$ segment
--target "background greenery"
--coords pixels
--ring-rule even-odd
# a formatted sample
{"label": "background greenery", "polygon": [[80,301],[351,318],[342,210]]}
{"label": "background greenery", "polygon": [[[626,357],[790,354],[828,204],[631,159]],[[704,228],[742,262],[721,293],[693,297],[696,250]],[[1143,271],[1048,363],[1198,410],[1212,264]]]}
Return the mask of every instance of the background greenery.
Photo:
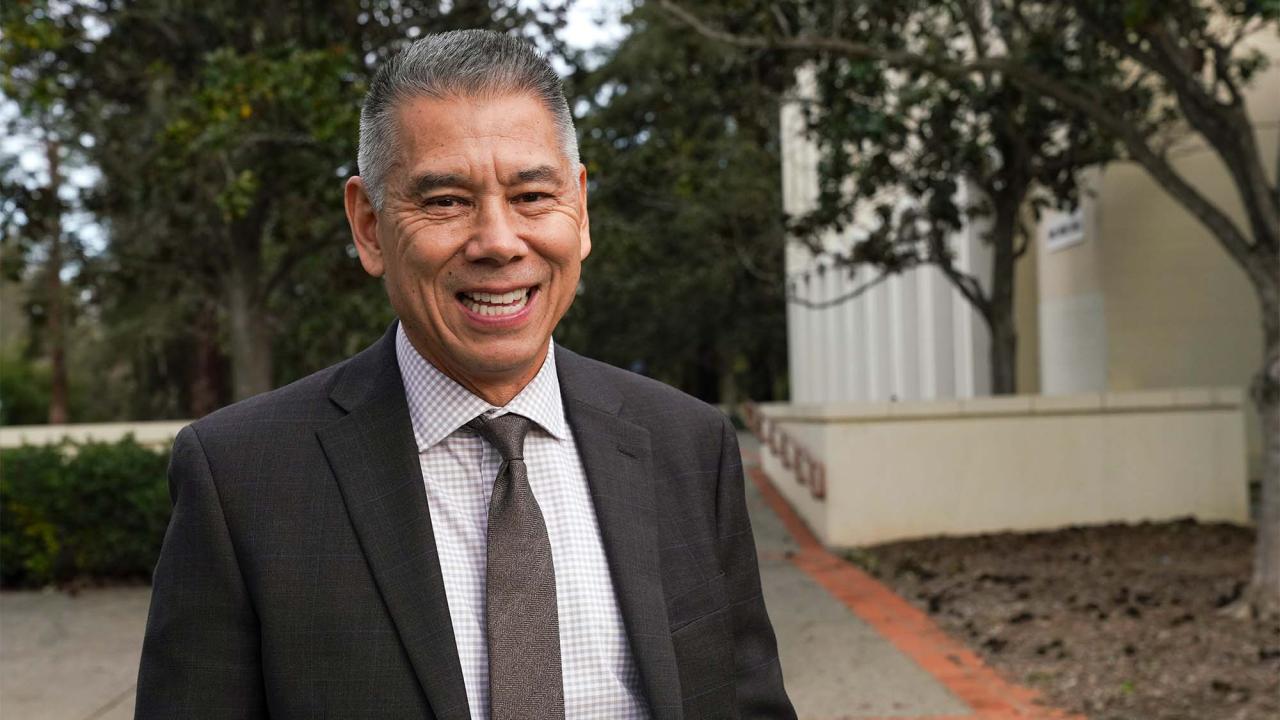
{"label": "background greenery", "polygon": [[150,579],[169,515],[169,500],[166,473],[168,453],[145,449],[129,438],[118,443],[65,444],[0,450],[0,516],[4,517],[0,527],[0,583],[7,587],[41,586],[84,579],[107,580]]}
{"label": "background greenery", "polygon": [[[359,105],[370,75],[380,61],[413,36],[462,27],[486,27],[527,36],[563,67],[581,131],[583,160],[590,166],[594,249],[584,271],[583,291],[557,339],[580,352],[659,377],[707,400],[778,397],[784,392],[785,350],[776,90],[784,86],[785,67],[763,67],[757,53],[723,53],[705,44],[641,2],[624,21],[631,33],[621,48],[587,54],[562,42],[566,3],[448,2],[215,2],[199,4],[153,0],[66,3],[14,0],[0,10],[0,54],[12,136],[0,165],[5,314],[0,400],[6,423],[199,417],[229,402],[281,385],[347,357],[378,338],[392,318],[382,287],[363,273],[355,257],[342,207],[342,181],[354,173]],[[45,157],[44,168],[22,158]]]}

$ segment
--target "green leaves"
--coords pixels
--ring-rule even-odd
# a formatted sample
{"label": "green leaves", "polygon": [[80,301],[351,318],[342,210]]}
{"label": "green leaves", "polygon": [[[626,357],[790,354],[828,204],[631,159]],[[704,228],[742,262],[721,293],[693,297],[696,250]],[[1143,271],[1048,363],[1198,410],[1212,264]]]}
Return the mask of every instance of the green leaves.
{"label": "green leaves", "polygon": [[0,552],[6,560],[0,570],[0,581],[5,586],[40,586],[83,578],[97,580],[147,579],[157,559],[170,509],[166,479],[167,453],[148,450],[129,438],[117,443],[60,444],[45,446],[28,446],[0,451],[0,459],[5,471],[0,477]]}
{"label": "green leaves", "polygon": [[256,174],[252,170],[246,169],[235,175],[217,195],[214,201],[222,211],[223,221],[228,224],[245,217],[256,198],[261,184]]}
{"label": "green leaves", "polygon": [[1123,0],[1123,15],[1124,27],[1131,30],[1140,28],[1152,20],[1154,4],[1151,0]]}
{"label": "green leaves", "polygon": [[383,331],[390,315],[380,284],[365,276],[349,247],[341,183],[355,172],[359,107],[374,67],[413,36],[462,27],[487,27],[530,36],[555,53],[564,48],[552,34],[563,22],[563,12],[531,3],[516,7],[484,0],[347,0],[305,5],[226,0],[194,4],[143,1],[73,6],[91,10],[102,33],[86,46],[89,57],[79,78],[83,98],[72,118],[78,130],[96,141],[88,156],[102,174],[91,204],[106,234],[105,247],[89,267],[101,331],[100,360],[130,388],[127,412],[135,416],[177,416],[203,413],[239,395],[288,381],[337,361]]}
{"label": "green leaves", "polygon": [[[620,366],[636,368],[713,401],[736,386],[748,388],[754,397],[772,397],[785,362],[782,280],[783,234],[778,186],[777,91],[790,82],[790,67],[771,54],[726,52],[687,34],[652,6],[641,4],[624,20],[631,32],[598,69],[574,78],[575,93],[588,108],[579,120],[581,155],[590,172],[593,251],[583,267],[583,290],[557,336],[560,341]],[[755,14],[755,2],[724,0],[700,6],[732,23]]]}

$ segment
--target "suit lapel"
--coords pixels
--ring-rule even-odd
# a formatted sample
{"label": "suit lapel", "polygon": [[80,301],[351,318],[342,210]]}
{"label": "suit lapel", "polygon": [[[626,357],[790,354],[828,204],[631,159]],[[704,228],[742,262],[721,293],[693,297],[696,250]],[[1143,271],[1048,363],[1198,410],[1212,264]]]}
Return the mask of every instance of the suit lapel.
{"label": "suit lapel", "polygon": [[351,360],[335,382],[330,398],[350,414],[317,433],[341,490],[347,510],[388,611],[436,717],[463,720],[470,716],[407,403],[395,355],[394,324],[381,341]]}
{"label": "suit lapel", "polygon": [[594,369],[582,358],[557,346],[556,362],[566,414],[583,463],[625,627],[654,718],[680,718],[681,697],[676,660],[671,639],[659,561],[656,506],[649,433],[645,429],[619,417],[621,398],[611,384],[595,377]]}

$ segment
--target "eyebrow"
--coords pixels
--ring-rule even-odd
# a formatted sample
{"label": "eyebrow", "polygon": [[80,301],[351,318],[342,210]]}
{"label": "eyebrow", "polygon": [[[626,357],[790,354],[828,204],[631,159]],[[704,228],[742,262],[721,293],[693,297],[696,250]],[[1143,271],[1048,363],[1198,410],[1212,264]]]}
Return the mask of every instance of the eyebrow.
{"label": "eyebrow", "polygon": [[[437,173],[425,171],[413,178],[410,185],[415,196],[421,196],[445,187],[458,187],[471,190],[475,185],[467,176],[456,173]],[[512,185],[536,182],[560,183],[561,177],[559,171],[553,166],[545,164],[521,170],[509,177],[507,184]]]}
{"label": "eyebrow", "polygon": [[544,165],[546,164],[519,171],[513,176],[515,181],[509,181],[509,184],[527,183],[544,181],[556,183],[560,182],[561,177],[559,171],[551,165]]}
{"label": "eyebrow", "polygon": [[465,176],[454,173],[441,173],[423,172],[415,177],[410,184],[415,195],[423,195],[443,187],[458,187],[469,188],[473,185]]}

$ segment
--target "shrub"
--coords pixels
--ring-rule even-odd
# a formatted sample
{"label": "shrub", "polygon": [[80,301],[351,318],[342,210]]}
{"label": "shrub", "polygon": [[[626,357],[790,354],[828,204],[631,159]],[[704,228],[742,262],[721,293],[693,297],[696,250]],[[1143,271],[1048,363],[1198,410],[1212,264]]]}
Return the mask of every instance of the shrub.
{"label": "shrub", "polygon": [[0,451],[0,583],[8,587],[31,587],[80,579],[107,580],[149,578],[156,561],[170,510],[166,479],[167,453],[145,449],[130,437],[116,443],[64,443],[48,446],[28,446]]}

